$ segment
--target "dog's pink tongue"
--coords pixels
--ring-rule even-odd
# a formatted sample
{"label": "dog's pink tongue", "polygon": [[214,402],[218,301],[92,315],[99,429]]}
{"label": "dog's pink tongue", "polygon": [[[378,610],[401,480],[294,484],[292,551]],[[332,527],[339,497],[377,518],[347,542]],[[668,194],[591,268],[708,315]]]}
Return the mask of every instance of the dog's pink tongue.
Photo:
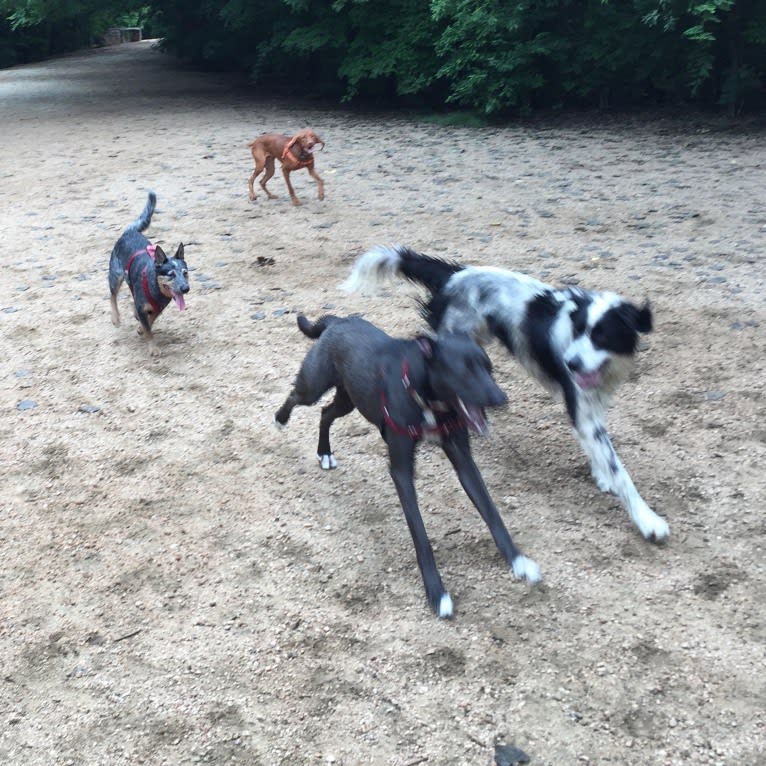
{"label": "dog's pink tongue", "polygon": [[575,382],[583,389],[587,389],[596,387],[600,385],[602,377],[601,372],[599,370],[589,373],[575,373]]}
{"label": "dog's pink tongue", "polygon": [[183,295],[180,293],[173,293],[173,297],[177,306],[178,306],[179,310],[183,311],[186,307]]}

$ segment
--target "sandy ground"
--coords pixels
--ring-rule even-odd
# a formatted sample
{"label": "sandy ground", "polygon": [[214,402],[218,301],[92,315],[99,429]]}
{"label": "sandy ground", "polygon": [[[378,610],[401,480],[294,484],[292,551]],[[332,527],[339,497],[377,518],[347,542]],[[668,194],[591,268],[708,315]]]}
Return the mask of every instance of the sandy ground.
{"label": "sandy ground", "polygon": [[[766,664],[764,348],[765,135],[691,119],[583,118],[489,129],[449,128],[409,118],[262,100],[212,76],[182,71],[145,42],[0,72],[0,257],[0,462],[0,762],[12,764],[363,764],[489,765],[497,742],[514,743],[537,765],[601,764],[754,766],[766,763]],[[383,442],[357,414],[335,426],[336,472],[320,472],[314,457],[319,408],[297,410],[286,431],[270,424],[310,343],[295,328],[295,313],[360,312],[395,335],[420,331],[414,288],[399,284],[380,294],[345,296],[337,288],[355,257],[370,246],[393,241],[469,263],[521,269],[552,282],[572,281],[653,302],[656,326],[609,417],[615,443],[642,494],[671,524],[668,545],[645,544],[614,499],[597,492],[559,404],[528,379],[500,347],[489,348],[511,406],[493,415],[493,436],[475,443],[476,459],[515,539],[542,567],[545,582],[535,587],[514,581],[438,449],[421,449],[417,484],[426,523],[457,611],[454,621],[438,621],[426,606],[410,540],[388,473]],[[141,210],[150,187],[160,200],[149,236],[171,249],[184,240],[193,282],[185,313],[170,306],[155,325],[162,357],[149,359],[123,292],[121,328],[110,324],[106,273],[112,243]],[[312,124],[328,145],[316,162],[328,190],[322,203],[305,171],[293,176],[303,206],[291,207],[279,175],[269,185],[280,199],[247,201],[248,141],[265,130],[291,131]]]}

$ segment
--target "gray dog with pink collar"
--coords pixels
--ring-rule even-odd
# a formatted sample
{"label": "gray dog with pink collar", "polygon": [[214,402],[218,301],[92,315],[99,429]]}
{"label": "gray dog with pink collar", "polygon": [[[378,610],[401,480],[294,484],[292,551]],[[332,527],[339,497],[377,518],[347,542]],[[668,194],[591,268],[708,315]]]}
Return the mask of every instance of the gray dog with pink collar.
{"label": "gray dog with pink collar", "polygon": [[188,268],[184,258],[184,244],[180,244],[174,256],[169,258],[159,245],[152,244],[142,233],[150,224],[156,205],[156,194],[149,192],[146,205],[140,216],[128,226],[116,243],[111,254],[109,269],[109,284],[111,296],[111,312],[113,325],[120,326],[120,319],[117,296],[122,283],[126,279],[133,297],[135,315],[140,324],[139,333],[143,333],[148,345],[149,353],[153,356],[159,355],[160,351],[153,339],[152,324],[173,299],[180,310],[186,309],[184,295],[189,291]]}
{"label": "gray dog with pink collar", "polygon": [[508,399],[492,378],[491,362],[481,347],[466,334],[447,333],[434,338],[424,336],[411,340],[393,338],[360,317],[325,316],[313,323],[300,314],[297,323],[302,333],[316,341],[304,359],[291,393],[274,417],[279,426],[287,424],[294,406],[315,404],[330,388],[335,388],[334,400],[322,409],[317,456],[322,469],[338,466],[330,445],[329,433],[332,422],[356,409],[379,429],[388,447],[391,474],[410,530],[428,601],[438,617],[452,617],[452,599],[444,587],[419,509],[414,484],[415,447],[423,438],[438,441],[458,475],[460,483],[486,523],[501,554],[517,577],[533,582],[540,579],[539,567],[516,548],[487,490],[471,454],[469,430],[483,436],[488,430],[484,409],[504,405]]}

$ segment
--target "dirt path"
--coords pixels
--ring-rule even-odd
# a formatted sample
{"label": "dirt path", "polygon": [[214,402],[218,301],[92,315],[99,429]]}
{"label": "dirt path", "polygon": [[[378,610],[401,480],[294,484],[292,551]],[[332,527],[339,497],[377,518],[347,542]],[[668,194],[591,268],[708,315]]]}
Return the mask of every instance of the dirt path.
{"label": "dirt path", "polygon": [[[212,77],[183,72],[143,42],[0,72],[0,258],[0,466],[0,762],[30,766],[203,763],[486,766],[497,740],[516,744],[538,765],[600,764],[753,766],[766,763],[765,415],[764,368],[766,205],[764,135],[669,122],[607,121],[475,130],[442,127],[409,119],[259,101]],[[494,434],[475,447],[488,486],[517,541],[542,566],[545,583],[534,588],[513,581],[441,455],[431,447],[420,452],[418,484],[425,519],[458,614],[441,623],[427,611],[408,533],[387,472],[382,442],[357,415],[336,426],[337,472],[320,473],[314,455],[318,409],[297,411],[288,429],[277,433],[270,424],[308,345],[295,328],[295,312],[360,312],[396,335],[420,330],[412,289],[399,284],[381,296],[345,296],[336,289],[354,257],[372,245],[393,242],[472,263],[521,269],[553,282],[570,280],[652,301],[657,325],[609,420],[616,445],[642,493],[671,523],[671,541],[662,548],[644,543],[614,501],[595,490],[561,410],[496,347],[490,350],[512,406],[493,418]],[[185,314],[170,307],[156,324],[160,359],[149,361],[123,296],[123,327],[109,323],[107,257],[118,234],[141,211],[149,187],[160,197],[150,236],[171,248],[183,239],[193,274]],[[293,177],[304,206],[293,209],[277,176],[270,185],[281,199],[247,201],[248,141],[264,130],[293,131],[311,123],[328,145],[316,163],[328,189],[322,204],[305,172]]]}

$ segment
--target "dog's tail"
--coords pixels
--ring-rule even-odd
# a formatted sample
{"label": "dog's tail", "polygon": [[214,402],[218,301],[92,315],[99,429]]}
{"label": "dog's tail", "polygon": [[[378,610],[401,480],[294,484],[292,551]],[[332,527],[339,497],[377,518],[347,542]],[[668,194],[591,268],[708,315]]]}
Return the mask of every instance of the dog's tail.
{"label": "dog's tail", "polygon": [[148,194],[147,202],[140,216],[128,226],[126,230],[134,230],[142,232],[149,227],[156,205],[157,200],[156,195],[152,190]]}
{"label": "dog's tail", "polygon": [[312,339],[318,339],[329,325],[338,320],[340,318],[333,315],[324,315],[315,322],[312,323],[304,314],[297,315],[297,323],[299,328],[303,334]]}
{"label": "dog's tail", "polygon": [[365,253],[356,260],[349,276],[339,287],[349,293],[368,288],[374,288],[397,275],[422,285],[434,294],[441,290],[453,274],[466,268],[460,264],[418,253],[410,248],[398,245],[392,247],[378,246]]}

